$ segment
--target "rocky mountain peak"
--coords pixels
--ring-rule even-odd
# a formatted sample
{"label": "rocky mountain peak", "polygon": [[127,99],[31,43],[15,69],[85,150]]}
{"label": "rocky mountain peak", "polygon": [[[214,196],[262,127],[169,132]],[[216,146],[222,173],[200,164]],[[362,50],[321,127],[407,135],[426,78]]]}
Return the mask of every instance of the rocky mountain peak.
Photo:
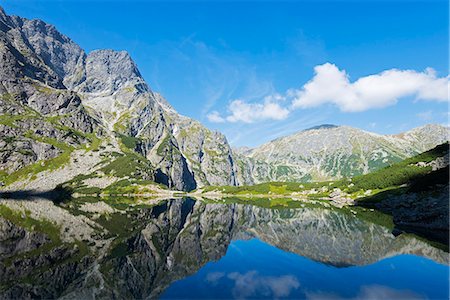
{"label": "rocky mountain peak", "polygon": [[[85,55],[83,50],[69,38],[58,31],[54,26],[37,19],[30,20],[16,16],[8,16],[2,8],[0,14],[0,29],[3,33],[2,38],[5,43],[10,45],[18,50],[14,55],[16,60],[21,60],[23,65],[31,65],[34,67],[28,67],[27,76],[44,82],[52,87],[63,88],[62,83],[66,83],[68,78],[75,74],[78,65],[80,65],[82,60]],[[42,69],[38,72],[36,68]],[[47,76],[42,74],[47,73]],[[47,77],[53,77],[52,79]]]}
{"label": "rocky mountain peak", "polygon": [[63,80],[76,72],[77,65],[81,62],[85,55],[84,51],[68,37],[62,34],[52,25],[50,25],[40,20],[26,20],[20,30],[26,37],[33,51],[42,58],[43,61]]}
{"label": "rocky mountain peak", "polygon": [[447,130],[448,130],[448,127],[438,124],[425,124],[425,125],[417,127],[411,130],[400,134],[400,135],[405,134],[418,133],[422,132],[423,133],[430,133],[438,131]]}
{"label": "rocky mountain peak", "polygon": [[130,56],[127,51],[103,50],[97,50],[90,52],[86,58],[85,71],[86,80],[79,89],[81,92],[96,93],[103,93],[112,95],[117,91],[128,86],[130,88],[137,87],[146,91],[148,90],[146,85],[136,65]]}
{"label": "rocky mountain peak", "polygon": [[3,8],[0,6],[0,20],[4,22],[5,21],[6,21],[7,16]]}
{"label": "rocky mountain peak", "polygon": [[[152,91],[142,77],[135,63],[126,51],[98,50],[86,54],[81,48],[68,38],[57,32],[54,27],[41,21],[18,18],[16,23],[7,18],[15,25],[4,34],[8,47],[3,47],[5,54],[11,57],[11,61],[4,61],[5,67],[0,69],[0,78],[3,84],[11,78],[23,78],[23,72],[35,81],[23,83],[23,87],[19,87],[14,79],[8,83],[10,90],[20,92],[26,88],[32,91],[24,97],[32,108],[44,114],[52,113],[59,118],[59,110],[55,113],[53,107],[61,104],[65,105],[67,99],[61,95],[72,95],[79,108],[94,118],[105,131],[106,138],[113,140],[119,139],[130,151],[140,153],[152,167],[156,181],[167,185],[172,188],[187,190],[206,184],[223,185],[236,185],[233,161],[231,150],[224,136],[210,131],[199,123],[189,118],[179,115],[162,96]],[[80,127],[84,120],[77,120],[76,126]],[[37,79],[40,83],[35,87]],[[65,107],[60,113],[66,112]],[[153,174],[147,174],[150,179]],[[133,145],[128,143],[132,139]],[[7,74],[4,70],[10,70]]]}

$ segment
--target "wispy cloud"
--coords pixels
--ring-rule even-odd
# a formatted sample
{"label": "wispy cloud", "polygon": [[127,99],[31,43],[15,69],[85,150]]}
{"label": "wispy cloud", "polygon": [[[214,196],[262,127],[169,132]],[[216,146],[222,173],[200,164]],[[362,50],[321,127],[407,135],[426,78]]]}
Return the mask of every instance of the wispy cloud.
{"label": "wispy cloud", "polygon": [[217,285],[220,279],[224,277],[225,275],[225,273],[223,272],[212,272],[207,274],[205,280],[209,283],[213,285]]}
{"label": "wispy cloud", "polygon": [[[194,34],[179,41],[168,41],[158,45],[158,51],[164,51],[169,60],[174,63],[167,66],[173,69],[176,64],[184,66],[180,70],[176,68],[170,71],[176,74],[180,73],[181,80],[189,84],[189,88],[200,94],[204,104],[200,107],[202,117],[206,116],[216,105],[219,102],[225,102],[238,94],[248,100],[259,99],[274,92],[273,84],[270,79],[261,77],[256,67],[241,53],[218,47],[214,47],[196,39]],[[185,74],[189,70],[188,76]],[[218,121],[217,117],[213,120]]]}
{"label": "wispy cloud", "polygon": [[226,101],[235,96],[236,90],[241,94],[247,94],[246,89],[257,95],[261,94],[257,91],[263,89],[268,90],[267,86],[271,86],[270,82],[258,76],[258,72],[238,53],[231,52],[224,49],[211,46],[202,41],[197,39],[195,33],[182,39],[161,41],[153,45],[139,45],[147,49],[140,59],[149,67],[143,69],[148,77],[149,84],[164,95],[169,96],[168,100],[174,103],[188,101],[197,107],[202,118],[219,102]]}

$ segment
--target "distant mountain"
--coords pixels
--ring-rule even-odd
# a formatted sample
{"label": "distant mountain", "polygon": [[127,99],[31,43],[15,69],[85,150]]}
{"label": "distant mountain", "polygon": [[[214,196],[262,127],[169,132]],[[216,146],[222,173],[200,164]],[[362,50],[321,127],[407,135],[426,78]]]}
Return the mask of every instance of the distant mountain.
{"label": "distant mountain", "polygon": [[430,149],[448,140],[449,134],[449,128],[439,125],[427,125],[396,135],[381,135],[346,126],[322,125],[298,132],[292,135],[276,139],[256,148],[234,151],[237,159],[239,181],[251,184],[272,181],[307,181],[328,180],[364,174]]}

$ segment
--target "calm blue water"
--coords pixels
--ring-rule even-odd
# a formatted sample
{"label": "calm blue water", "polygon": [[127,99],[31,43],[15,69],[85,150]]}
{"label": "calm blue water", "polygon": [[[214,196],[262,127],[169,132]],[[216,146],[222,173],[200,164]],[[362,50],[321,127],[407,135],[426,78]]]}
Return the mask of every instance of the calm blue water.
{"label": "calm blue water", "polygon": [[231,243],[225,256],[216,262],[209,262],[194,275],[175,282],[160,297],[164,299],[185,298],[195,299],[200,298],[286,298],[309,299],[449,299],[449,267],[419,256],[409,255],[400,255],[382,260],[376,263],[364,266],[356,266],[341,268],[326,265],[292,253],[286,252],[257,239],[245,240],[238,240]]}

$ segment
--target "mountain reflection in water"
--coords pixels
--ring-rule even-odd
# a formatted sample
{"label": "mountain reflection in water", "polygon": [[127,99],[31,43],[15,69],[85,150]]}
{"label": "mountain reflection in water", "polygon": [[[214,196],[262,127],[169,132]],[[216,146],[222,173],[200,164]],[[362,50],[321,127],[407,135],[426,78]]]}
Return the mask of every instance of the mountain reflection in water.
{"label": "mountain reflection in water", "polygon": [[[10,220],[0,217],[0,292],[4,298],[81,298],[86,299],[107,297],[124,298],[244,298],[248,297],[269,298],[285,297],[317,299],[335,297],[356,298],[360,297],[391,298],[448,298],[448,253],[412,235],[404,234],[395,237],[388,227],[368,221],[362,210],[355,216],[351,211],[319,206],[269,208],[246,204],[231,203],[227,204],[188,200],[166,200],[150,205],[124,203],[120,201],[105,202],[89,199],[76,199],[57,205],[45,199],[25,201],[16,200],[0,200],[0,204],[15,208],[24,206],[30,213],[44,209],[49,219],[57,223],[63,233],[60,245],[42,234],[19,227]],[[38,251],[43,247],[47,247],[47,251]]]}

